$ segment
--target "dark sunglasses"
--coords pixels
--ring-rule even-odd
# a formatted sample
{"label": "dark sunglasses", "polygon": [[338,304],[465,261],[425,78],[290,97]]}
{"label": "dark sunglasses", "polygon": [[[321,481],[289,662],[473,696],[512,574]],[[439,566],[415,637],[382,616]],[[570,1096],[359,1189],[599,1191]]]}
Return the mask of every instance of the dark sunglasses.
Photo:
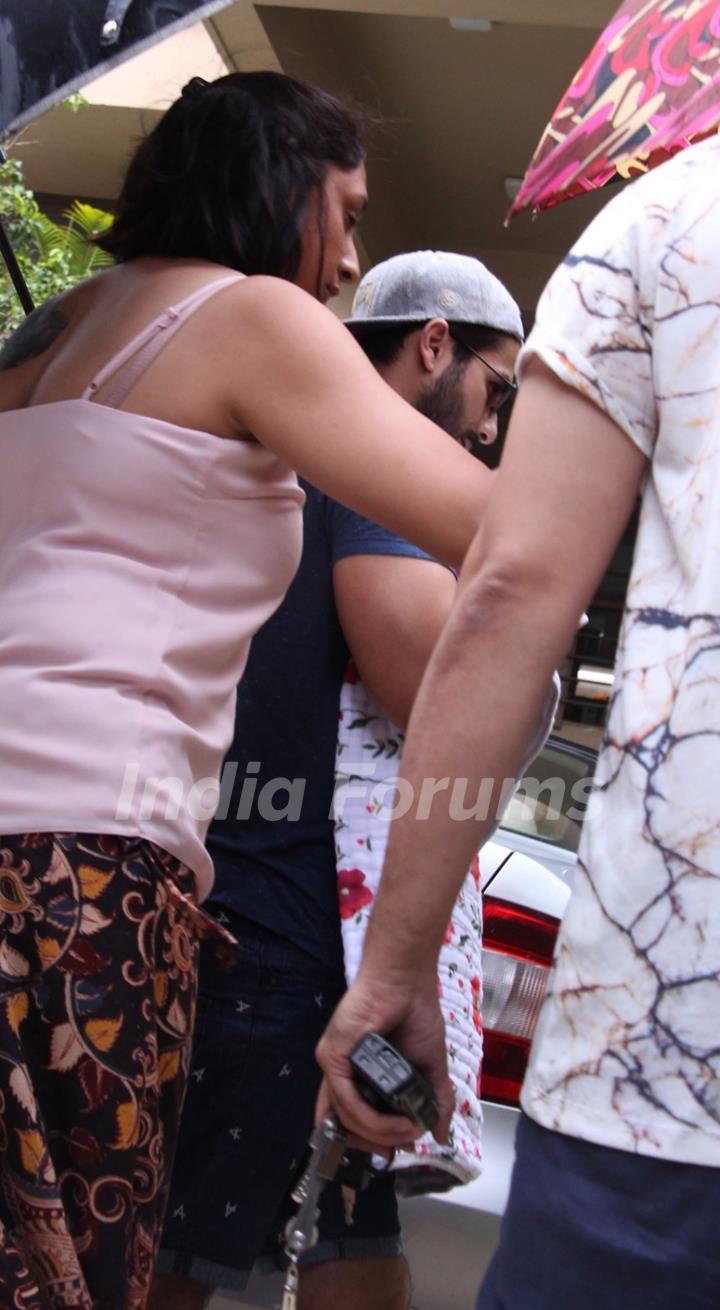
{"label": "dark sunglasses", "polygon": [[517,390],[517,384],[497,369],[482,355],[470,346],[455,329],[450,329],[451,338],[482,363],[494,376],[496,380],[492,384],[496,397],[488,402],[491,412],[496,413]]}

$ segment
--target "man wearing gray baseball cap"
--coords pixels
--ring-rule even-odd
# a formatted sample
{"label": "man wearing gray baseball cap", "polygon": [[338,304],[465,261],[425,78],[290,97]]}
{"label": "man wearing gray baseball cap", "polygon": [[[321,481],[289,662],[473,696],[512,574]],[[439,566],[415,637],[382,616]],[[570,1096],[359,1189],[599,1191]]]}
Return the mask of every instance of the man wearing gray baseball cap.
{"label": "man wearing gray baseball cap", "polygon": [[[345,988],[332,818],[339,702],[343,673],[351,656],[369,692],[391,720],[404,727],[429,656],[452,605],[456,591],[453,574],[417,548],[340,505],[305,483],[303,560],[285,601],[254,639],[239,693],[235,737],[225,764],[237,773],[237,789],[209,831],[208,843],[217,874],[208,905],[242,943],[241,962],[229,972],[201,959],[196,1036],[152,1310],[204,1310],[214,1287],[241,1292],[252,1272],[276,1268],[281,1258],[282,1230],[292,1206],[290,1191],[306,1150],[320,1077],[313,1050]],[[523,331],[519,310],[506,290],[478,259],[442,252],[419,252],[395,257],[371,269],[359,285],[348,325],[389,385],[462,444],[481,451],[497,437],[497,408],[514,392],[513,369]],[[411,1278],[404,1258],[393,1175],[385,1173],[359,1195],[349,1224],[339,1184],[327,1186],[321,1205],[318,1242],[300,1262],[299,1310],[408,1310]],[[248,774],[262,787],[277,779],[305,779],[301,811],[271,819],[261,806],[242,807]]]}
{"label": "man wearing gray baseball cap", "polygon": [[474,453],[497,440],[497,412],[515,390],[513,375],[515,360],[524,334],[519,308],[505,287],[477,258],[445,251],[418,251],[395,256],[369,270],[359,284],[347,326],[394,389]]}

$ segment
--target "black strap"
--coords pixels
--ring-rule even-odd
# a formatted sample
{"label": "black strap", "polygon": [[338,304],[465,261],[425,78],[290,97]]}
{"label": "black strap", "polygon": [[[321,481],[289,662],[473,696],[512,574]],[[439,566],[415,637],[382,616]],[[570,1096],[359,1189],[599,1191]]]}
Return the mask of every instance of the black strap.
{"label": "black strap", "polygon": [[117,45],[122,35],[123,24],[134,0],[109,0],[105,13],[100,39],[100,44],[107,47]]}
{"label": "black strap", "polygon": [[[18,263],[8,237],[0,220],[0,253],[5,263],[24,312],[28,315],[33,312],[35,306],[28,287]],[[0,164],[6,162],[6,156],[0,149]]]}
{"label": "black strap", "polygon": [[0,252],[5,263],[23,309],[26,315],[32,313],[35,307],[31,295],[4,229],[0,221]]}

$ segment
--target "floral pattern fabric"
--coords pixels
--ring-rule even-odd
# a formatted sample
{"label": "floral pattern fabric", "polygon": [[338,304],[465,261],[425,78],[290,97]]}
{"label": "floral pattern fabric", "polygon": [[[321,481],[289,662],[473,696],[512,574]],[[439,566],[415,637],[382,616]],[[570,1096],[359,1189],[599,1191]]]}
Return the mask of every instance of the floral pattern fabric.
{"label": "floral pattern fabric", "polygon": [[600,186],[616,176],[628,177],[665,161],[672,154],[713,131],[720,123],[720,7],[715,0],[625,0],[609,23],[555,111],[538,146],[509,216],[531,207],[536,210],[549,208],[568,198]]}
{"label": "floral pattern fabric", "polygon": [[[334,810],[339,902],[347,982],[352,983],[361,959],[365,933],[382,872],[393,802],[393,785],[399,772],[405,734],[382,715],[351,661],[347,667],[341,693],[336,763],[336,784]],[[481,1171],[482,1111],[480,1093],[483,1046],[482,1007],[482,902],[479,860],[476,856],[460,890],[438,959],[438,991],[445,1026],[449,1073],[455,1089],[456,1107],[451,1123],[448,1146],[440,1147],[429,1132],[416,1143],[414,1153],[397,1152],[394,1167],[405,1171],[407,1191],[409,1172],[413,1170],[412,1192],[439,1191],[448,1186],[448,1178],[463,1183],[471,1182]],[[521,775],[540,751],[552,727],[559,699],[560,678],[554,674],[521,770]],[[418,1174],[418,1158],[423,1158],[423,1175]]]}
{"label": "floral pattern fabric", "polygon": [[187,1072],[195,1002],[198,911],[192,902],[193,876],[183,865],[143,840],[89,835],[0,836],[0,1304],[4,1310],[140,1310],[145,1305],[159,1234]]}
{"label": "floral pattern fabric", "polygon": [[[379,884],[388,835],[393,782],[399,771],[404,734],[385,718],[350,664],[342,687],[336,764],[335,825],[339,901],[347,982],[352,983],[361,959],[365,932]],[[444,1185],[470,1182],[480,1174],[482,1110],[480,1103],[480,1079],[483,1047],[481,1015],[482,908],[479,865],[476,859],[464,882],[447,929],[438,964],[439,999],[445,1023],[449,1072],[455,1089],[456,1103],[447,1146],[440,1146],[429,1133],[418,1140],[414,1152],[397,1152],[393,1167],[403,1172],[423,1170],[413,1178],[412,1192],[443,1190]]]}
{"label": "floral pattern fabric", "polygon": [[581,839],[580,865],[558,940],[556,963],[540,1018],[522,1098],[526,1111],[545,1127],[621,1149],[691,1164],[720,1166],[720,642],[720,138],[693,147],[622,192],[588,228],[546,287],[523,359],[536,355],[562,380],[601,408],[646,456],[648,463],[604,742]]}

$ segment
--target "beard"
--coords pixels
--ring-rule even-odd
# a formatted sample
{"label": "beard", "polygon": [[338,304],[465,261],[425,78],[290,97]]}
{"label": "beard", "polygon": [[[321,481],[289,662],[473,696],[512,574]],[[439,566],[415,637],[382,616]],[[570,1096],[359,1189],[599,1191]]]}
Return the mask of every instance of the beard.
{"label": "beard", "polygon": [[415,403],[415,408],[426,417],[435,423],[472,454],[477,456],[485,453],[485,445],[474,430],[465,425],[463,378],[467,367],[468,361],[455,358],[437,380],[428,384],[421,392]]}

